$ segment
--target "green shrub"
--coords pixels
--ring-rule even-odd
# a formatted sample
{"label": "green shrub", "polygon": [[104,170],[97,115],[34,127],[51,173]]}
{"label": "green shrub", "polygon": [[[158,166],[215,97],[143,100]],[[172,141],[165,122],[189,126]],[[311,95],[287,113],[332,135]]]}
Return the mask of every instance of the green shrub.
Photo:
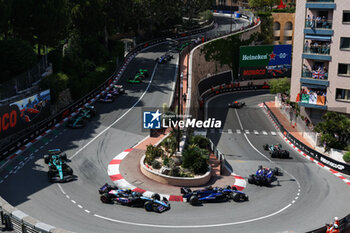
{"label": "green shrub", "polygon": [[160,157],[163,155],[163,152],[161,148],[159,147],[161,146],[156,146],[156,147],[152,145],[148,145],[145,153],[146,157],[145,155],[145,160],[147,164],[151,165],[155,158]]}
{"label": "green shrub", "polygon": [[164,166],[169,166],[169,158],[166,156],[164,156],[163,163]]}
{"label": "green shrub", "polygon": [[196,136],[192,136],[189,143],[191,144],[195,144],[199,146],[199,147],[203,149],[207,149],[208,148],[210,144],[209,139],[203,136],[197,135]]}
{"label": "green shrub", "polygon": [[53,67],[53,71],[54,73],[58,73],[58,72],[62,71],[63,62],[63,58],[62,49],[61,47],[54,49],[49,52],[48,55],[48,61],[52,63]]}
{"label": "green shrub", "polygon": [[171,176],[177,177],[180,176],[180,168],[178,167],[174,167],[170,169],[169,174]]}
{"label": "green shrub", "polygon": [[196,174],[201,174],[207,172],[208,169],[209,153],[206,149],[202,149],[197,146],[198,145],[192,144],[183,152],[183,161],[182,166],[191,170]]}
{"label": "green shrub", "polygon": [[39,84],[41,89],[50,89],[51,101],[54,105],[57,101],[58,97],[60,93],[61,92],[67,88],[69,79],[67,75],[62,73],[56,73],[58,74],[53,74],[42,79]]}
{"label": "green shrub", "polygon": [[343,156],[343,160],[348,163],[350,162],[350,151],[346,152]]}
{"label": "green shrub", "polygon": [[161,167],[161,165],[159,161],[155,160],[151,163],[153,168],[156,169],[160,169]]}
{"label": "green shrub", "polygon": [[36,64],[37,60],[36,54],[35,54],[31,45],[26,41],[18,39],[10,39],[6,40],[0,40],[0,83],[8,81],[9,79],[26,71],[33,67]]}

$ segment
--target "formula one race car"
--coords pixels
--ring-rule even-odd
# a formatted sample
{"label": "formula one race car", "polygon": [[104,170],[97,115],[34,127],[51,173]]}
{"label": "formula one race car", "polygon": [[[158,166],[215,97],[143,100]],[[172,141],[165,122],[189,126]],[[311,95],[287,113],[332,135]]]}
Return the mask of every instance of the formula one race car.
{"label": "formula one race car", "polygon": [[172,58],[173,60],[173,55],[169,54],[171,53],[167,53],[165,54],[160,57],[156,59],[156,63],[157,62],[161,64],[164,64],[171,60]]}
{"label": "formula one race car", "polygon": [[138,75],[133,76],[135,77],[131,77],[126,81],[129,83],[141,83],[142,82],[142,78]]}
{"label": "formula one race car", "polygon": [[104,103],[110,103],[114,102],[114,96],[110,93],[105,93],[103,94],[99,97],[98,101]]}
{"label": "formula one race car", "polygon": [[228,107],[231,108],[239,108],[239,109],[243,107],[245,104],[245,102],[241,102],[235,101],[233,102],[228,104]]}
{"label": "formula one race car", "polygon": [[108,93],[114,96],[118,96],[122,94],[125,94],[125,90],[122,85],[114,85],[112,89],[110,89]]}
{"label": "formula one race car", "polygon": [[104,203],[112,203],[110,204],[117,203],[123,205],[134,207],[144,207],[146,211],[152,211],[160,213],[170,209],[170,204],[168,200],[164,197],[160,201],[160,194],[155,193],[150,197],[143,196],[142,193],[136,192],[131,191],[133,190],[127,189],[119,189],[115,186],[111,186],[105,183],[99,190],[100,195],[100,200]]}
{"label": "formula one race car", "polygon": [[49,165],[48,177],[51,183],[52,182],[65,182],[70,181],[75,179],[75,176],[73,176],[73,172],[72,168],[67,165],[67,157],[65,153],[64,153],[59,149],[51,149],[53,150],[48,150],[48,154],[44,155],[44,159],[45,163]]}
{"label": "formula one race car", "polygon": [[87,120],[88,120],[94,117],[97,113],[94,107],[95,106],[88,105],[84,107],[86,108],[81,109],[78,114],[68,120],[67,125],[68,127],[75,128],[79,128],[83,127],[87,124]]}
{"label": "formula one race car", "polygon": [[148,71],[147,69],[139,69],[137,73],[136,72],[135,77],[137,75],[142,78],[143,78],[143,79],[148,77],[149,76]]}
{"label": "formula one race car", "polygon": [[182,195],[183,193],[183,198],[184,198],[192,205],[199,205],[203,202],[214,202],[227,201],[231,199],[236,202],[247,201],[248,201],[248,196],[244,193],[239,191],[234,187],[228,185],[223,188],[217,187],[211,187],[211,186],[204,189],[201,189],[193,191],[189,188],[182,187],[181,190]]}
{"label": "formula one race car", "polygon": [[264,168],[264,167],[260,165],[257,170],[256,173],[249,176],[248,181],[249,184],[254,184],[262,186],[270,186],[272,182],[277,181],[277,177],[275,176],[282,176],[283,174],[277,167],[273,169],[269,168]]}
{"label": "formula one race car", "polygon": [[286,150],[282,150],[282,145],[280,144],[264,144],[263,147],[266,150],[268,150],[272,158],[289,158],[289,151]]}

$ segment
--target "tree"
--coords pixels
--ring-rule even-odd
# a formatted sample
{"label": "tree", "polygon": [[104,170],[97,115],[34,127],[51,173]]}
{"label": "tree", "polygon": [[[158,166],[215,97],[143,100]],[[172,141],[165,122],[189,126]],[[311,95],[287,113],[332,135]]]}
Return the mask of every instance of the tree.
{"label": "tree", "polygon": [[288,94],[289,96],[290,90],[290,84],[291,82],[289,78],[286,77],[282,79],[272,79],[269,81],[270,89],[270,93],[274,94],[281,93]]}
{"label": "tree", "polygon": [[234,35],[227,38],[216,40],[203,46],[201,52],[205,54],[206,61],[218,61],[222,65],[228,65],[232,69],[233,73],[234,79],[238,79],[239,55],[240,50],[240,46],[250,45],[255,39],[257,35],[253,35],[247,40],[241,40],[239,35]]}
{"label": "tree", "polygon": [[261,21],[261,31],[258,37],[258,40],[263,42],[263,44],[271,44],[273,40],[273,18],[271,12],[259,12],[258,15]]}
{"label": "tree", "polygon": [[259,10],[264,8],[268,6],[269,7],[272,9],[273,5],[274,6],[280,2],[280,0],[249,0],[249,2],[248,3],[250,7],[255,8]]}
{"label": "tree", "polygon": [[318,124],[315,128],[317,132],[321,133],[321,140],[325,145],[325,150],[328,151],[332,148],[339,149],[341,150],[347,147],[347,145],[350,139],[350,119],[344,115],[339,113],[333,112],[328,112],[322,116],[323,121]]}
{"label": "tree", "polygon": [[12,4],[12,0],[0,0],[0,38],[3,36],[5,39],[9,37],[8,36],[10,32],[11,24],[10,26],[11,18]]}
{"label": "tree", "polygon": [[19,36],[21,39],[29,41],[32,45],[37,44],[38,46],[38,55],[41,55],[41,45],[54,46],[58,44],[58,42],[66,37],[66,28],[69,20],[68,13],[68,0],[13,0],[12,11],[12,18],[14,33]]}

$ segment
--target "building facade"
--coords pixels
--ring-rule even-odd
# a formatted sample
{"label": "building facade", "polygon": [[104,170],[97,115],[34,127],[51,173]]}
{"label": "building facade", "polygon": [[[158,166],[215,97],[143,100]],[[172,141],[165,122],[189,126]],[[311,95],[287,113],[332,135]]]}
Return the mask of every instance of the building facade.
{"label": "building facade", "polygon": [[248,0],[216,0],[216,6],[220,6],[233,7],[240,7],[247,8],[249,7]]}
{"label": "building facade", "polygon": [[294,29],[293,31],[295,17],[295,13],[272,13],[273,20],[274,38],[274,44],[293,44],[293,39]]}
{"label": "building facade", "polygon": [[293,60],[293,64],[291,84],[291,102],[298,101],[302,113],[308,117],[312,122],[318,122],[326,111],[333,111],[343,113],[350,114],[350,4],[349,0],[298,0],[296,3],[296,11],[294,33]]}

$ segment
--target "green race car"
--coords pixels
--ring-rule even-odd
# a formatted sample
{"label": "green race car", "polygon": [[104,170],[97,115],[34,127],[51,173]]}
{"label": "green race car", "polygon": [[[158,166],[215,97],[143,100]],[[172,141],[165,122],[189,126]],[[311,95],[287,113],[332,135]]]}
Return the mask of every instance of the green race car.
{"label": "green race car", "polygon": [[135,75],[132,79],[132,77],[127,80],[128,83],[141,83],[142,82],[142,78],[139,76]]}

